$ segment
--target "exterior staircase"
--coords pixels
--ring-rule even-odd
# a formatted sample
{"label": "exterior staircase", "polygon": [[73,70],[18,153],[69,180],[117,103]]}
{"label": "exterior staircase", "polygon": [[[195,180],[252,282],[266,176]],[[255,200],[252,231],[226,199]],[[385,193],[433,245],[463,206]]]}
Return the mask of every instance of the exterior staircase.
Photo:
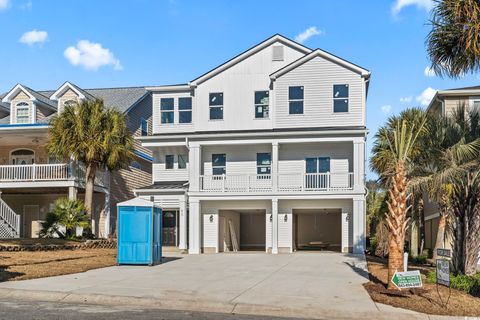
{"label": "exterior staircase", "polygon": [[20,215],[16,214],[0,197],[0,239],[19,238],[20,234]]}

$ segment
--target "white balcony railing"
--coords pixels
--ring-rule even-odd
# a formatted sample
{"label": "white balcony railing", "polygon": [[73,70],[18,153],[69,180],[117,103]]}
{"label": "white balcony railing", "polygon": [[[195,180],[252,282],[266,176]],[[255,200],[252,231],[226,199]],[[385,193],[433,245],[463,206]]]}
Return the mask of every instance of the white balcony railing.
{"label": "white balcony railing", "polygon": [[[78,164],[71,163],[67,164],[42,164],[20,165],[0,165],[0,182],[25,182],[48,181],[60,181],[73,180],[83,182],[85,181],[85,166],[80,163]],[[108,173],[104,170],[97,170],[95,181],[95,184],[99,186],[108,186]]]}
{"label": "white balcony railing", "polygon": [[274,189],[272,175],[204,175],[200,176],[200,191],[207,192],[264,192],[272,192],[276,190],[279,192],[294,192],[317,191],[347,191],[353,189],[353,173],[299,173],[295,174],[279,174],[277,177],[277,185]]}

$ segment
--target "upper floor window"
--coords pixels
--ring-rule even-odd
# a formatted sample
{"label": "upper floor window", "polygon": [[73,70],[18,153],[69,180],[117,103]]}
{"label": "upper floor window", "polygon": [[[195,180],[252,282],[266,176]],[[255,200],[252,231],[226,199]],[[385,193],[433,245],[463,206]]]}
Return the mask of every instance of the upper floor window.
{"label": "upper floor window", "polygon": [[148,134],[148,121],[146,119],[142,118],[141,119],[141,135],[143,136],[147,136]]}
{"label": "upper floor window", "polygon": [[142,168],[140,163],[136,161],[133,161],[130,165],[131,167],[136,169],[141,170]]}
{"label": "upper floor window", "polygon": [[263,174],[267,175],[271,174],[271,154],[269,153],[257,153],[257,174]]}
{"label": "upper floor window", "polygon": [[190,97],[182,97],[178,99],[179,119],[179,123],[191,123],[192,121],[192,98]]}
{"label": "upper floor window", "polygon": [[66,107],[71,106],[75,106],[77,103],[77,101],[73,100],[68,100],[64,102],[64,106]]}
{"label": "upper floor window", "polygon": [[210,118],[212,120],[222,120],[223,118],[223,93],[211,93],[210,92],[209,97]]}
{"label": "upper floor window", "polygon": [[254,95],[255,111],[255,118],[268,118],[269,116],[269,91],[255,91]]}
{"label": "upper floor window", "polygon": [[480,100],[474,100],[473,102],[472,111],[480,114]]}
{"label": "upper floor window", "polygon": [[344,112],[348,112],[349,96],[349,88],[348,84],[344,84],[340,85],[334,85],[333,88],[333,108],[335,113]]}
{"label": "upper floor window", "polygon": [[21,124],[25,124],[30,122],[30,117],[29,112],[30,114],[29,104],[25,102],[21,102],[16,105],[16,123]]}
{"label": "upper floor window", "polygon": [[165,158],[165,169],[174,169],[174,155],[166,155]]}
{"label": "upper floor window", "polygon": [[317,158],[307,158],[305,159],[306,165],[306,173],[326,173],[330,172],[330,158],[328,157],[319,157]]}
{"label": "upper floor window", "polygon": [[226,173],[226,154],[212,154],[212,174],[215,175],[222,175]]}
{"label": "upper floor window", "polygon": [[180,154],[178,156],[178,169],[186,169],[187,160],[187,156],[188,155]]}
{"label": "upper floor window", "polygon": [[164,124],[169,124],[174,122],[174,98],[161,98],[160,101],[161,119],[161,123]]}
{"label": "upper floor window", "polygon": [[304,87],[302,86],[291,86],[293,87],[289,87],[289,114],[303,114],[304,112]]}

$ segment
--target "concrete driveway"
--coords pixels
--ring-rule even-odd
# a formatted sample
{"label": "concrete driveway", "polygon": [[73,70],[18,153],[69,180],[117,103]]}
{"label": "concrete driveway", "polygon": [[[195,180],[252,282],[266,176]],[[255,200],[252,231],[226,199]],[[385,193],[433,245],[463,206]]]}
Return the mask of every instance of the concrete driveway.
{"label": "concrete driveway", "polygon": [[347,255],[336,253],[317,252],[305,253],[270,255],[262,253],[248,253],[197,255],[182,255],[168,254],[165,263],[154,267],[134,266],[122,266],[99,269],[77,274],[24,281],[0,283],[0,289],[5,294],[10,291],[10,296],[21,296],[22,292],[8,289],[29,290],[22,293],[59,301],[95,301],[106,303],[141,305],[148,305],[173,309],[260,314],[313,317],[330,314],[332,317],[337,313],[358,318],[361,314],[370,315],[379,311],[378,307],[370,298],[362,286],[367,280],[365,259],[360,255]]}

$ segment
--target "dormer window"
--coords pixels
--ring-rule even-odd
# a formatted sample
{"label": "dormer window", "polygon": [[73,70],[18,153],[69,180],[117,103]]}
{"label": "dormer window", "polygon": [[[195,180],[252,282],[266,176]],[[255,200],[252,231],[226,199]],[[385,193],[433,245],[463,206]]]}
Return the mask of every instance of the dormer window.
{"label": "dormer window", "polygon": [[73,106],[78,103],[76,102],[78,101],[72,100],[68,100],[64,102],[64,106],[66,107]]}
{"label": "dormer window", "polygon": [[30,117],[29,113],[30,109],[29,108],[29,104],[25,102],[21,102],[16,105],[16,123],[21,124],[25,124],[30,123]]}

